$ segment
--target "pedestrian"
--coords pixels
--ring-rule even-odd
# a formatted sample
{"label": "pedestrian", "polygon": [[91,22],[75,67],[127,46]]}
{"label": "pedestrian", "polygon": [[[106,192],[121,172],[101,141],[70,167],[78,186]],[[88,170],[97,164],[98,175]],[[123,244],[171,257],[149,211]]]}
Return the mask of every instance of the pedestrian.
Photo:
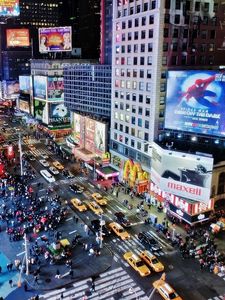
{"label": "pedestrian", "polygon": [[61,299],[65,298],[64,297],[63,293],[61,293],[60,298]]}
{"label": "pedestrian", "polygon": [[72,269],[71,269],[69,273],[69,274],[71,277],[72,280],[73,278],[74,273]]}
{"label": "pedestrian", "polygon": [[7,266],[7,270],[10,271],[10,264],[8,262]]}
{"label": "pedestrian", "polygon": [[90,291],[93,292],[94,291],[95,293],[95,284],[96,283],[92,282]]}
{"label": "pedestrian", "polygon": [[39,295],[36,295],[34,299],[35,300],[39,300]]}
{"label": "pedestrian", "polygon": [[60,279],[61,278],[60,271],[57,269],[56,273],[55,278]]}
{"label": "pedestrian", "polygon": [[0,265],[0,273],[2,273],[2,267]]}
{"label": "pedestrian", "polygon": [[13,286],[13,282],[11,278],[9,281],[10,288],[11,287],[12,289]]}
{"label": "pedestrian", "polygon": [[24,291],[27,292],[28,291],[28,287],[26,283],[24,285]]}

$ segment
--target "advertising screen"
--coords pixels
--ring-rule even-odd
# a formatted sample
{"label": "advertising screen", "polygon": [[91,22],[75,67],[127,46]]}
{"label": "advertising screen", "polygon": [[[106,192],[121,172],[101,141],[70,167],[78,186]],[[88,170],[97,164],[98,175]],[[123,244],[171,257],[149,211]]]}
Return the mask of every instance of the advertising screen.
{"label": "advertising screen", "polygon": [[162,191],[168,192],[174,195],[180,196],[185,198],[203,202],[207,203],[210,198],[211,182],[212,178],[213,162],[213,158],[168,150],[163,149],[154,143],[152,154],[151,179]]}
{"label": "advertising screen", "polygon": [[64,104],[65,103],[61,103],[59,104],[49,104],[49,124],[55,125],[60,124],[66,124],[70,123],[70,113],[67,108]]}
{"label": "advertising screen", "polygon": [[85,149],[86,149],[92,152],[95,152],[95,120],[91,119],[87,117],[85,119]]}
{"label": "advertising screen", "polygon": [[39,52],[42,53],[53,52],[72,51],[71,32],[71,27],[53,27],[51,28],[40,28],[39,31]]}
{"label": "advertising screen", "polygon": [[26,47],[30,46],[29,29],[6,29],[6,43],[7,47]]}
{"label": "advertising screen", "polygon": [[37,75],[33,77],[33,86],[34,96],[35,98],[46,99],[47,80],[47,77],[43,76],[39,76]]}
{"label": "advertising screen", "polygon": [[35,99],[34,102],[34,115],[36,119],[46,124],[48,124],[48,107],[47,102],[43,101],[40,101]]}
{"label": "advertising screen", "polygon": [[223,72],[210,70],[198,71],[168,71],[167,90],[166,110],[165,117],[165,128],[204,134],[218,136],[225,136],[225,115],[224,111],[225,105],[225,75]]}
{"label": "advertising screen", "polygon": [[14,94],[19,94],[20,90],[19,85],[19,81],[6,81],[4,87],[4,89],[6,89],[4,92],[6,97],[9,96],[16,95]]}
{"label": "advertising screen", "polygon": [[19,16],[20,12],[19,5],[19,0],[0,0],[0,16]]}
{"label": "advertising screen", "polygon": [[20,91],[24,93],[25,94],[30,94],[30,76],[19,76],[19,83]]}
{"label": "advertising screen", "polygon": [[95,152],[98,154],[102,154],[106,152],[106,124],[104,123],[95,121],[95,140],[94,138],[95,146]]}
{"label": "advertising screen", "polygon": [[20,99],[19,102],[19,108],[20,110],[25,112],[30,113],[30,105],[28,101],[24,101]]}
{"label": "advertising screen", "polygon": [[75,142],[76,143],[81,147],[83,147],[84,141],[83,135],[84,129],[84,117],[79,114],[75,113],[74,112],[73,121],[73,138]]}
{"label": "advertising screen", "polygon": [[47,89],[48,95],[48,100],[51,101],[58,101],[56,100],[63,101],[64,99],[64,84],[63,77],[48,77],[48,85]]}

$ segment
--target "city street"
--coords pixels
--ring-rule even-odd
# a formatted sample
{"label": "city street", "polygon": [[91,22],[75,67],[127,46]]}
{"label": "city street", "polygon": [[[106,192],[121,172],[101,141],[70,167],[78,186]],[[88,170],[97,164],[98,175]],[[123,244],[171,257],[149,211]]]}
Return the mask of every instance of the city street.
{"label": "city street", "polygon": [[[194,300],[212,299],[216,300],[221,299],[225,292],[225,276],[221,277],[200,269],[199,265],[195,259],[183,259],[178,249],[172,247],[169,241],[151,225],[144,223],[144,218],[136,214],[136,207],[140,199],[135,198],[131,201],[134,208],[130,210],[122,204],[125,199],[130,200],[130,196],[121,191],[117,196],[99,189],[92,180],[93,174],[88,178],[80,174],[72,178],[66,178],[61,172],[55,176],[56,181],[49,184],[40,174],[40,170],[46,169],[40,162],[43,155],[47,155],[46,160],[51,165],[56,159],[67,169],[74,169],[73,163],[63,159],[60,155],[47,149],[45,136],[39,141],[32,136],[30,139],[22,142],[22,154],[32,154],[36,159],[28,161],[35,176],[29,183],[32,188],[36,199],[44,199],[43,207],[47,207],[46,211],[55,206],[66,210],[65,218],[54,231],[49,230],[32,233],[28,233],[29,239],[28,248],[32,249],[36,240],[39,246],[46,245],[41,237],[46,236],[50,244],[58,233],[60,239],[68,239],[71,245],[73,239],[76,234],[81,235],[80,242],[72,249],[73,274],[72,279],[69,275],[68,269],[65,265],[65,260],[52,264],[46,263],[42,256],[40,266],[40,274],[39,283],[35,282],[34,271],[37,266],[30,266],[31,275],[27,276],[22,271],[22,283],[24,279],[28,286],[28,291],[24,292],[23,283],[21,288],[16,287],[19,281],[19,271],[8,272],[6,268],[7,263],[14,262],[16,258],[22,261],[25,253],[24,240],[9,241],[9,236],[6,232],[6,223],[1,221],[0,246],[1,255],[0,259],[2,270],[0,277],[1,288],[0,295],[8,300],[21,299],[25,300],[39,293],[41,299],[59,299],[62,292],[65,299],[81,299],[85,294],[89,295],[88,299],[148,299],[153,288],[152,283],[160,277],[162,273],[158,274],[152,271],[150,276],[142,277],[132,269],[124,259],[123,254],[128,251],[138,254],[145,248],[138,238],[138,233],[144,231],[157,240],[162,249],[158,254],[158,258],[165,267],[166,279],[183,299]],[[91,202],[91,194],[99,192],[108,199],[106,206],[102,206],[103,212],[102,219],[108,224],[115,220],[115,213],[122,212],[127,216],[130,222],[130,227],[126,228],[131,237],[127,240],[122,240],[113,233],[103,238],[103,247],[100,251],[100,256],[90,256],[88,251],[83,249],[84,244],[88,244],[89,250],[92,245],[99,249],[99,242],[91,226],[92,221],[100,218],[89,209],[84,212],[80,212],[69,203],[72,198],[77,198],[87,205]],[[17,148],[18,136],[16,132],[20,132],[22,136],[26,135],[27,129],[18,124],[15,130],[15,125],[7,121],[8,125],[6,131],[7,142],[11,141]],[[76,194],[69,189],[70,184],[77,184],[84,188],[84,192]],[[150,211],[158,216],[159,221],[164,219],[164,213],[159,213],[153,206]],[[95,291],[89,292],[93,276],[95,280]],[[60,269],[61,279],[55,279],[56,269]],[[156,292],[151,299],[162,299]],[[219,237],[222,251],[224,245],[222,241],[223,237]],[[14,286],[10,288],[9,279],[13,280]],[[56,195],[60,198],[60,203],[54,200]],[[46,197],[46,193],[49,187],[52,191]],[[7,205],[11,205],[11,199],[7,199]],[[3,127],[3,120],[1,120],[0,126]],[[21,173],[18,168],[15,174]],[[1,198],[1,207],[4,202]]]}

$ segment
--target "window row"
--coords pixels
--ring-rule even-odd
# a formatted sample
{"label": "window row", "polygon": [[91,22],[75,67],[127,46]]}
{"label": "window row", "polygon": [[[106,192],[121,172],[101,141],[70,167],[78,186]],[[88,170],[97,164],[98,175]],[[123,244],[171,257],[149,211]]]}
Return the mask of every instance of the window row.
{"label": "window row", "polygon": [[146,56],[148,57],[141,56],[139,57],[116,57],[115,60],[115,65],[146,65],[152,65],[152,56]]}
{"label": "window row", "polygon": [[[126,104],[122,102],[119,103],[117,102],[114,103],[114,108],[116,109],[125,110],[125,108],[127,112],[131,112],[135,114],[138,113],[139,115],[143,115],[144,112],[144,116],[149,117],[150,115],[150,108],[144,108],[136,105],[132,105]],[[115,118],[118,119],[119,117],[121,121],[124,121],[129,122],[130,116],[128,115],[125,116],[125,120],[124,118],[124,114],[122,113],[120,113],[120,117],[118,112],[115,112]],[[135,117],[131,117],[134,118],[134,123],[132,122],[133,125],[135,125]],[[139,125],[139,121],[138,123],[138,126],[142,127],[142,123]],[[139,119],[141,120],[143,119]],[[140,121],[141,122],[143,121]]]}
{"label": "window row", "polygon": [[135,53],[142,52],[140,53],[147,52],[152,52],[153,50],[153,43],[140,43],[142,44],[138,44],[130,45],[130,44],[126,46],[124,45],[116,45],[116,52],[117,54],[122,53]]}
{"label": "window row", "polygon": [[144,96],[141,94],[137,95],[136,93],[132,93],[128,92],[125,93],[121,91],[122,92],[116,91],[115,92],[115,98],[125,99],[129,101],[129,100],[133,100],[131,101],[136,102],[138,100],[139,103],[143,103],[150,104],[151,100],[150,96],[149,95],[145,96]]}
{"label": "window row", "polygon": [[121,29],[125,30],[124,29],[135,27],[144,26],[148,24],[150,25],[154,24],[154,15],[150,15],[149,17],[145,16],[141,18],[136,18],[132,20],[124,21],[121,23],[122,22],[117,22],[116,25],[116,31],[120,31]]}
{"label": "window row", "polygon": [[147,132],[143,132],[142,130],[138,130],[136,136],[136,131],[133,127],[131,130],[132,134],[130,135],[134,137],[138,136],[138,138],[143,139],[143,142],[137,141],[133,140],[135,139],[129,138],[127,137],[117,133],[118,132],[114,132],[114,140],[120,142],[124,144],[129,145],[134,148],[137,147],[138,150],[141,150],[141,144],[142,146],[144,141],[148,142],[149,140],[149,133]]}
{"label": "window row", "polygon": [[211,52],[215,50],[215,46],[214,43],[206,44],[198,44],[200,45],[195,44],[187,45],[189,44],[185,42],[184,42],[181,44],[177,43],[177,42],[170,44],[166,42],[164,42],[163,45],[163,51],[166,52],[170,50],[170,48],[173,52],[182,51],[187,51],[189,45],[189,47],[193,53],[194,52],[197,50],[201,52],[207,52],[207,51]]}
{"label": "window row", "polygon": [[118,10],[117,13],[117,17],[124,17],[130,15],[137,14],[142,12],[146,12],[146,11],[155,9],[156,7],[156,1],[151,1],[150,3],[146,2],[141,5],[142,4],[138,4],[135,6],[131,6],[128,8],[123,8],[122,10],[122,0],[118,0],[117,3]]}
{"label": "window row", "polygon": [[172,57],[164,56],[162,58],[162,65],[174,65],[172,66],[181,65],[193,65],[197,64],[204,65],[213,65],[214,61],[214,57],[213,55],[205,56],[199,56],[199,57],[192,55],[188,57],[186,55],[182,55],[181,57],[174,55],[170,56]]}
{"label": "window row", "polygon": [[167,38],[172,36],[174,38],[186,38],[191,37],[193,41],[194,38],[209,39],[215,39],[216,35],[216,31],[214,29],[212,30],[201,30],[195,29],[191,30],[185,29],[182,30],[178,28],[173,28],[171,33],[170,28],[164,28],[164,38]]}
{"label": "window row", "polygon": [[126,80],[115,80],[115,87],[118,88],[124,88],[136,90],[137,88],[140,91],[146,91],[151,92],[152,88],[152,83],[150,82],[146,82],[148,83],[141,82],[137,83],[137,81]]}
{"label": "window row", "polygon": [[139,69],[141,70],[133,69],[124,69],[116,68],[115,71],[115,76],[128,77],[128,78],[132,77],[133,78],[137,78],[139,75],[139,78],[142,78],[151,79],[152,75],[152,70],[148,69],[149,70]]}

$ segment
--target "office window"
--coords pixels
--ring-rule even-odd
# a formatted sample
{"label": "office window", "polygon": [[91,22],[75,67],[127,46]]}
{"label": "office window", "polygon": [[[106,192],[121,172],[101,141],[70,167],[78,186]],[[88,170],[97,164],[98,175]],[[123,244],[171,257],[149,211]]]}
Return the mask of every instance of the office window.
{"label": "office window", "polygon": [[147,70],[147,78],[150,79],[151,77],[151,73],[152,71],[151,70]]}
{"label": "office window", "polygon": [[164,105],[165,103],[165,96],[160,96],[160,105]]}
{"label": "office window", "polygon": [[121,77],[124,77],[125,75],[125,69],[121,69]]}
{"label": "office window", "polygon": [[145,116],[149,117],[150,115],[150,110],[151,109],[147,108],[145,110]]}
{"label": "office window", "polygon": [[128,145],[129,140],[126,136],[125,139],[125,144]]}
{"label": "office window", "polygon": [[114,140],[117,140],[117,133],[114,133]]}
{"label": "office window", "polygon": [[136,99],[136,94],[134,92],[132,95],[132,101],[134,101],[135,103]]}
{"label": "office window", "polygon": [[188,38],[188,31],[189,33],[188,29],[184,29],[183,32],[183,38]]}
{"label": "office window", "polygon": [[169,35],[169,29],[168,28],[164,28],[164,38],[167,38]]}
{"label": "office window", "polygon": [[127,77],[131,77],[131,74],[132,70],[131,69],[127,69]]}
{"label": "office window", "polygon": [[215,50],[215,46],[214,48],[215,45],[213,44],[209,44],[209,51],[211,52]]}
{"label": "office window", "polygon": [[126,29],[126,22],[124,20],[122,23],[122,29]]}
{"label": "office window", "polygon": [[129,134],[129,127],[127,126],[125,126],[125,133],[128,134]]}
{"label": "office window", "polygon": [[152,24],[154,24],[154,15],[150,15],[149,18],[149,22],[150,26]]}
{"label": "office window", "polygon": [[181,63],[182,65],[186,65],[187,60],[187,56],[186,55],[182,55],[181,58]]}
{"label": "office window", "polygon": [[139,13],[141,12],[141,5],[137,5],[136,12]]}
{"label": "office window", "polygon": [[143,11],[147,11],[148,9],[148,3],[144,3]]}
{"label": "office window", "polygon": [[166,9],[170,9],[170,0],[165,0],[165,7]]}
{"label": "office window", "polygon": [[210,30],[210,39],[214,39],[215,37],[215,30]]}
{"label": "office window", "polygon": [[200,1],[196,1],[195,4],[195,11],[200,11]]}
{"label": "office window", "polygon": [[132,20],[128,20],[128,28],[132,28]]}
{"label": "office window", "polygon": [[143,103],[143,95],[141,93],[139,96],[139,103]]}
{"label": "office window", "polygon": [[180,15],[175,15],[174,22],[176,24],[180,24]]}
{"label": "office window", "polygon": [[138,118],[138,126],[141,127],[142,127],[142,119],[140,118]]}
{"label": "office window", "polygon": [[145,141],[149,141],[149,134],[145,132],[144,135],[144,139]]}
{"label": "office window", "polygon": [[137,53],[138,51],[138,44],[134,44],[134,53]]}
{"label": "office window", "polygon": [[114,129],[116,129],[117,131],[118,127],[118,123],[115,122],[114,125]]}
{"label": "office window", "polygon": [[163,56],[162,59],[162,65],[167,65],[167,56]]}
{"label": "office window", "polygon": [[149,29],[149,38],[153,38],[153,29]]}
{"label": "office window", "polygon": [[146,35],[146,34],[145,30],[142,30],[141,33],[141,39],[145,39]]}
{"label": "office window", "polygon": [[131,135],[133,136],[137,135],[134,133],[136,132],[135,128],[131,128]]}
{"label": "office window", "polygon": [[149,129],[149,121],[145,120],[145,129]]}
{"label": "office window", "polygon": [[141,150],[141,143],[139,142],[137,142],[137,149],[140,150]]}
{"label": "office window", "polygon": [[163,51],[166,52],[168,51],[168,44],[169,43],[165,42],[163,44]]}
{"label": "office window", "polygon": [[206,44],[201,44],[200,47],[200,51],[202,52],[206,52]]}
{"label": "office window", "polygon": [[144,82],[139,82],[139,90],[143,91],[144,89]]}
{"label": "office window", "polygon": [[140,57],[140,65],[144,65],[145,62],[145,58],[144,57]]}
{"label": "office window", "polygon": [[140,75],[139,74],[140,78],[144,78],[144,70],[142,68],[139,73]]}
{"label": "office window", "polygon": [[138,27],[139,25],[139,19],[137,17],[135,20],[135,27]]}
{"label": "office window", "polygon": [[120,124],[120,131],[123,132],[123,126],[124,125]]}
{"label": "office window", "polygon": [[133,15],[134,13],[134,7],[130,7],[130,15]]}
{"label": "office window", "polygon": [[134,57],[133,60],[133,65],[137,65],[137,57]]}
{"label": "office window", "polygon": [[138,114],[141,115],[142,115],[143,111],[143,108],[142,107],[138,107]]}
{"label": "office window", "polygon": [[131,141],[131,147],[135,147],[135,142],[132,138]]}
{"label": "office window", "polygon": [[128,32],[128,41],[132,40],[132,33],[130,32]]}
{"label": "office window", "polygon": [[148,43],[148,52],[152,52],[153,50],[153,43]]}
{"label": "office window", "polygon": [[173,38],[178,38],[179,34],[179,30],[176,28],[174,28],[173,33]]}
{"label": "office window", "polygon": [[133,77],[136,78],[137,76],[137,70],[135,68],[133,71]]}
{"label": "office window", "polygon": [[178,51],[178,43],[173,43],[172,46],[172,51],[174,51],[174,52]]}
{"label": "office window", "polygon": [[126,100],[130,100],[130,93],[128,91],[126,94]]}
{"label": "office window", "polygon": [[125,116],[125,120],[128,124],[130,121],[130,116],[128,115]]}
{"label": "office window", "polygon": [[177,56],[172,56],[171,60],[171,64],[174,65],[178,64],[177,63]]}
{"label": "office window", "polygon": [[164,18],[164,22],[165,24],[169,24],[170,22],[170,14],[165,14]]}
{"label": "office window", "polygon": [[131,53],[131,45],[127,45],[127,53]]}
{"label": "office window", "polygon": [[176,0],[175,4],[175,8],[176,10],[180,10],[181,8],[181,1],[180,0]]}
{"label": "office window", "polygon": [[204,4],[204,12],[207,12],[208,14],[209,10],[209,4],[210,3],[206,2]]}
{"label": "office window", "polygon": [[148,65],[152,65],[152,56],[148,56],[147,59],[147,63]]}
{"label": "office window", "polygon": [[146,17],[142,17],[142,23],[141,21],[143,27],[144,26],[146,25]]}
{"label": "office window", "polygon": [[126,40],[125,33],[122,33],[122,41],[125,41]]}

